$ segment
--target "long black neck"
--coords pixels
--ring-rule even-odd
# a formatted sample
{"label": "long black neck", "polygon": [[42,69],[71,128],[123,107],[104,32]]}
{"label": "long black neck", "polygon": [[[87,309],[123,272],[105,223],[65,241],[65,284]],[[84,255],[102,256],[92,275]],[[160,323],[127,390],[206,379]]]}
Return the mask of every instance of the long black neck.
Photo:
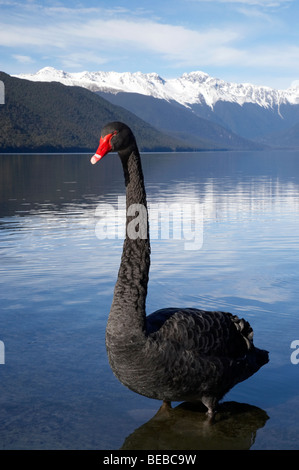
{"label": "long black neck", "polygon": [[120,341],[125,338],[128,341],[143,337],[145,333],[146,300],[148,279],[150,263],[150,246],[148,229],[147,206],[145,189],[140,157],[136,144],[127,154],[120,154],[123,166],[126,186],[126,237],[124,241],[123,250],[117,281],[115,286],[113,302],[109,316],[107,327],[108,336],[116,338]]}

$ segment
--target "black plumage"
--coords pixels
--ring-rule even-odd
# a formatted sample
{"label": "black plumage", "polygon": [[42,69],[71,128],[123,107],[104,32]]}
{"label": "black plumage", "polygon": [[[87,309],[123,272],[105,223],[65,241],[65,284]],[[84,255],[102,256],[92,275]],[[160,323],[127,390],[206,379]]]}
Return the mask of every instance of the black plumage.
{"label": "black plumage", "polygon": [[253,374],[268,361],[268,352],[255,347],[253,343],[253,332],[248,322],[229,313],[217,311],[209,312],[192,308],[172,308],[162,309],[146,316],[146,302],[150,257],[149,229],[147,220],[135,227],[136,237],[130,225],[142,205],[147,215],[146,195],[140,157],[133,133],[124,123],[115,122],[109,124],[102,129],[100,145],[92,160],[93,164],[110,151],[118,151],[123,167],[126,187],[127,233],[124,243],[121,262],[106,330],[106,346],[110,364],[115,376],[128,388],[142,395],[169,403],[173,401],[202,401],[208,409],[210,415],[214,414],[219,400],[235,385]]}

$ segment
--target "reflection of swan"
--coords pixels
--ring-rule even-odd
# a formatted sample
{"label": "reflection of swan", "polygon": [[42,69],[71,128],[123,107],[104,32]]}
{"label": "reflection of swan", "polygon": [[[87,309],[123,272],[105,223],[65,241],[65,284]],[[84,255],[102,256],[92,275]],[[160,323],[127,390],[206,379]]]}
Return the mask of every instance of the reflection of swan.
{"label": "reflection of swan", "polygon": [[232,402],[226,402],[219,405],[219,411],[215,416],[213,425],[207,424],[206,418],[199,406],[184,403],[173,409],[161,410],[149,421],[137,429],[125,439],[122,450],[211,450],[222,450],[226,449],[237,450],[248,450],[254,444],[257,430],[265,425],[268,417],[265,411],[254,406]]}
{"label": "reflection of swan", "polygon": [[118,151],[123,166],[126,186],[127,234],[124,244],[121,263],[106,331],[106,344],[111,368],[120,381],[131,390],[151,398],[162,400],[167,407],[171,401],[202,401],[208,409],[209,414],[213,415],[219,400],[237,383],[246,379],[253,374],[268,361],[268,352],[254,348],[252,338],[253,332],[248,322],[228,313],[218,312],[208,312],[191,308],[171,308],[160,310],[146,317],[145,308],[150,260],[150,245],[148,236],[147,211],[147,203],[140,157],[134,136],[129,128],[121,123],[111,123],[103,128],[99,148],[91,160],[94,164],[111,150]]}

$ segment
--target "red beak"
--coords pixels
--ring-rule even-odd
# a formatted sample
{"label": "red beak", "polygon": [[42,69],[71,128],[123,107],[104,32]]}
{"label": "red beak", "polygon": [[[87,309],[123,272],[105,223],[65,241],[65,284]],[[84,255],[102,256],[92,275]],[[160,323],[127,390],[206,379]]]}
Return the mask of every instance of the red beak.
{"label": "red beak", "polygon": [[99,146],[96,152],[92,157],[91,159],[91,163],[94,164],[96,163],[102,158],[110,151],[112,150],[111,138],[117,133],[115,132],[112,133],[100,138]]}

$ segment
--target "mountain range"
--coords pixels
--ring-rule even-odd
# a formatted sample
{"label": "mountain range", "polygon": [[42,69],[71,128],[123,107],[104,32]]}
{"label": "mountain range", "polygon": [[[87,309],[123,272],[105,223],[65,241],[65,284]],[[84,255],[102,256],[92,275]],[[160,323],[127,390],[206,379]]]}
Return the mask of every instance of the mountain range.
{"label": "mountain range", "polygon": [[70,73],[50,67],[46,67],[33,74],[25,74],[17,75],[18,78],[23,78],[33,81],[42,81],[49,82],[56,81],[71,86],[80,86],[93,91],[103,91],[116,93],[121,92],[136,93],[170,101],[175,101],[184,106],[189,107],[194,104],[208,105],[212,110],[218,101],[236,103],[240,105],[247,103],[257,104],[261,107],[267,108],[287,104],[299,104],[299,87],[290,88],[286,90],[277,90],[267,87],[244,84],[229,83],[219,79],[214,78],[203,72],[184,73],[180,78],[166,80],[155,73],[143,74],[139,72],[134,73],[98,72],[90,72]]}
{"label": "mountain range", "polygon": [[230,83],[220,79],[214,78],[203,72],[184,73],[180,78],[165,79],[154,73],[145,74],[139,73],[91,72],[70,73],[46,66],[35,74],[18,76],[32,81],[59,82],[69,86],[80,86],[96,93],[112,103],[123,107],[161,131],[176,137],[195,146],[203,140],[217,144],[216,148],[226,147],[229,140],[234,140],[233,146],[251,146],[245,140],[272,146],[299,147],[298,125],[299,121],[299,85],[283,90],[278,90],[268,87],[249,84]]}
{"label": "mountain range", "polygon": [[125,109],[114,105],[92,92],[81,87],[74,87],[66,86],[60,83],[34,83],[30,81],[13,77],[0,71],[0,79],[4,85],[5,91],[5,103],[0,105],[0,152],[94,152],[98,146],[101,127],[108,122],[117,120],[126,122],[134,132],[141,150],[146,151],[158,151],[195,150],[190,146],[185,146],[183,142],[164,134]]}
{"label": "mountain range", "polygon": [[284,91],[247,84],[234,84],[213,78],[202,72],[193,72],[176,79],[166,80],[156,74],[101,72],[68,73],[48,66],[35,74],[12,76],[0,71],[0,80],[5,84],[5,104],[0,106],[0,152],[23,151],[72,151],[93,151],[97,147],[100,129],[107,121],[122,120],[132,127],[142,151],[243,150],[254,150],[272,147],[299,148],[299,88],[294,87]]}

